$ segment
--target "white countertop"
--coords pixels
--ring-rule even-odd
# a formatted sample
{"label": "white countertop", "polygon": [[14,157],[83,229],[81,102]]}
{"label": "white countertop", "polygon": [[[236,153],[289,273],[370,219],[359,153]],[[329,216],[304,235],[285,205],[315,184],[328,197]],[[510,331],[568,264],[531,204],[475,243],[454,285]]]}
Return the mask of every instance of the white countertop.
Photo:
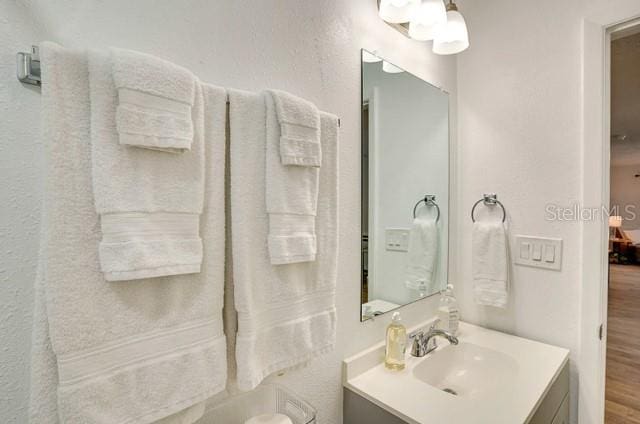
{"label": "white countertop", "polygon": [[[430,357],[414,358],[407,352],[406,369],[396,372],[385,369],[383,361],[384,344],[380,344],[343,361],[343,382],[344,386],[391,413],[412,424],[512,424],[527,423],[567,361],[569,354],[568,350],[461,322],[458,337],[461,343],[470,343],[507,354],[515,360],[516,366],[510,376],[509,383],[499,389],[489,397],[468,397],[451,395],[418,379],[414,374],[413,368]],[[438,338],[439,350],[448,345],[444,339]]]}

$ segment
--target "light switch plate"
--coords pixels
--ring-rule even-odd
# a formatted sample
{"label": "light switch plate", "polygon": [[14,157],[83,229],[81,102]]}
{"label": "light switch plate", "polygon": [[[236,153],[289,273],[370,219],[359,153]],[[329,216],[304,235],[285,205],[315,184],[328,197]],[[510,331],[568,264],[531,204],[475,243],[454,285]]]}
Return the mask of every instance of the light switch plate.
{"label": "light switch plate", "polygon": [[397,251],[406,252],[408,251],[409,233],[409,229],[403,228],[385,228],[385,246],[386,250],[391,251]]}
{"label": "light switch plate", "polygon": [[[518,265],[528,266],[533,267],[552,270],[560,270],[562,263],[562,239],[556,238],[548,238],[520,235],[515,235],[515,249],[514,262]],[[523,252],[530,252],[530,255],[523,254]]]}

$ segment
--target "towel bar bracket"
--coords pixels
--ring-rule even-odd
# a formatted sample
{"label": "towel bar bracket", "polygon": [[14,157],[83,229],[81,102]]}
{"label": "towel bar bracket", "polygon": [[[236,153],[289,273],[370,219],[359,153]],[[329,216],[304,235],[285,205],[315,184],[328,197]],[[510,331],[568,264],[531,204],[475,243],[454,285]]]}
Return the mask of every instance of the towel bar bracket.
{"label": "towel bar bracket", "polygon": [[41,84],[41,72],[39,52],[39,48],[36,46],[32,46],[30,53],[22,52],[17,53],[17,77],[19,81],[25,84],[40,86]]}

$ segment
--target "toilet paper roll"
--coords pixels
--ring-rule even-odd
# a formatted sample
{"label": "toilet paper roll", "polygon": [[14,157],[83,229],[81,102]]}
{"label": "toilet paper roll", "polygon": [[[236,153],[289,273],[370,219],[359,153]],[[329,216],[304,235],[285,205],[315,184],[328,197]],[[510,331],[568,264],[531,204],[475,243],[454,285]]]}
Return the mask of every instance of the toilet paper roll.
{"label": "toilet paper roll", "polygon": [[255,416],[244,422],[244,424],[293,424],[292,420],[285,415],[276,413],[268,414],[262,414],[258,416]]}

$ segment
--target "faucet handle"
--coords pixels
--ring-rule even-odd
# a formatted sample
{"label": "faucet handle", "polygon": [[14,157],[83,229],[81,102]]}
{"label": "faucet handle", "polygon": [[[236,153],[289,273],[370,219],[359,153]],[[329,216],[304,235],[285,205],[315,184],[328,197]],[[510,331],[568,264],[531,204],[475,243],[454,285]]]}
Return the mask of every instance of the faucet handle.
{"label": "faucet handle", "polygon": [[424,333],[422,330],[418,330],[409,334],[408,337],[410,339],[417,340],[421,339],[424,335]]}
{"label": "faucet handle", "polygon": [[436,318],[431,325],[429,329],[429,331],[435,330],[440,322],[441,321],[440,318]]}
{"label": "faucet handle", "polygon": [[423,344],[424,336],[424,332],[420,330],[415,332],[414,332],[409,335],[409,339],[412,339],[413,341],[411,348],[411,355],[415,357],[421,357],[425,355],[424,342]]}

